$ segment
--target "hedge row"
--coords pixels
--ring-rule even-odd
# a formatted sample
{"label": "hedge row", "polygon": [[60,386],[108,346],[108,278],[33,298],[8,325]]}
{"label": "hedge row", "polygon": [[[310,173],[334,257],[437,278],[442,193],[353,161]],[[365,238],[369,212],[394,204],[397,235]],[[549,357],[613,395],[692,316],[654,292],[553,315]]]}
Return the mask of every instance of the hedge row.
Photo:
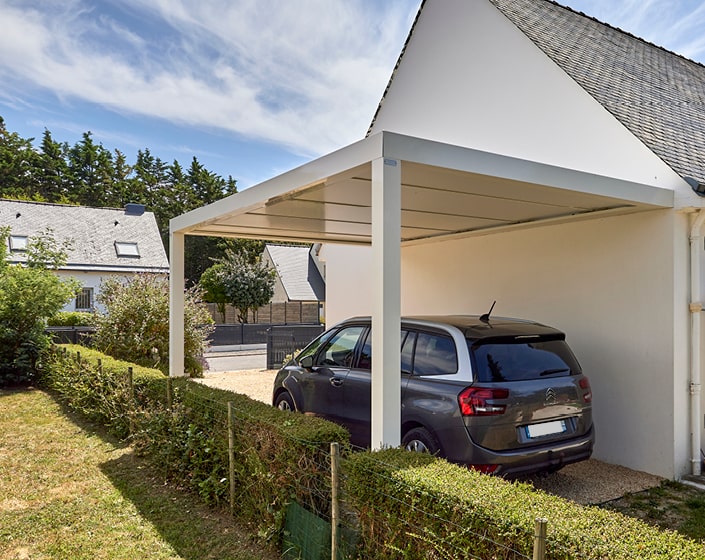
{"label": "hedge row", "polygon": [[[228,423],[228,401],[235,413],[234,447],[237,459],[235,472],[237,515],[240,520],[251,525],[255,533],[277,542],[281,539],[286,507],[293,499],[315,511],[329,512],[330,472],[328,456],[331,441],[348,442],[348,432],[336,425],[316,418],[289,414],[245,396],[204,386],[185,378],[169,380],[159,371],[112,359],[96,351],[79,346],[67,345],[52,354],[43,373],[43,380],[47,387],[57,392],[69,408],[105,425],[119,437],[129,436],[136,451],[150,458],[172,481],[195,490],[208,503],[222,507],[229,503]],[[132,392],[128,386],[128,367],[132,368]],[[78,352],[81,358],[80,363],[75,359]]]}
{"label": "hedge row", "polygon": [[[348,432],[334,424],[303,415],[286,413],[241,395],[210,388],[186,379],[167,380],[160,372],[119,361],[79,346],[67,346],[67,352],[54,353],[44,373],[45,382],[73,409],[109,426],[118,436],[130,436],[137,451],[149,455],[173,480],[196,490],[209,504],[224,505],[228,502],[228,435],[227,403],[232,402],[235,413],[235,469],[237,514],[260,535],[281,545],[287,504],[294,501],[326,518],[330,511],[329,441],[348,442]],[[429,456],[389,449],[378,452],[348,453],[346,446],[341,471],[344,519],[359,532],[357,551],[358,558],[490,558],[499,559],[532,558],[535,518],[548,518],[547,558],[557,560],[580,559],[705,559],[705,547],[673,532],[657,530],[641,521],[594,507],[586,507],[537,491],[531,486],[481,474]],[[132,367],[133,390],[128,384],[127,367]],[[81,352],[81,363],[76,362],[76,351]]]}
{"label": "hedge row", "polygon": [[649,560],[658,559],[701,560],[705,558],[705,547],[674,532],[660,530],[636,519],[595,507],[587,507],[534,489],[531,485],[486,475],[431,457],[391,449],[373,453],[356,453],[345,462],[348,479],[347,493],[351,506],[359,513],[362,547],[367,552],[377,551],[375,557],[415,559],[442,558],[485,558],[500,559],[532,558],[536,518],[548,519],[546,558],[550,560],[594,559],[607,560]]}

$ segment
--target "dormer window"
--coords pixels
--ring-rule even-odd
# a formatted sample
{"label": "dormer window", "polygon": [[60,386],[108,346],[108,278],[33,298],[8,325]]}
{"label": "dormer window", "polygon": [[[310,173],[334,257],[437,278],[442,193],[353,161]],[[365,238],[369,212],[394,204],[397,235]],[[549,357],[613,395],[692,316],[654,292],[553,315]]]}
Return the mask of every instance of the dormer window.
{"label": "dormer window", "polygon": [[10,235],[9,240],[9,247],[12,252],[27,252],[28,236],[16,235]]}
{"label": "dormer window", "polygon": [[115,241],[115,247],[116,253],[118,257],[126,257],[139,258],[140,255],[137,242],[123,242]]}

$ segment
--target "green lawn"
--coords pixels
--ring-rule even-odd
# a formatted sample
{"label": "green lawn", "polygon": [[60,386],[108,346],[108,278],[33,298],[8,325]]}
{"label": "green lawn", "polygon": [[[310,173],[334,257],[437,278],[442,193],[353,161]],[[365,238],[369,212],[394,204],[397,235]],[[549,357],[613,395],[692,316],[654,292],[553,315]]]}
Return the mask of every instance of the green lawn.
{"label": "green lawn", "polygon": [[262,560],[278,558],[276,553],[252,541],[248,531],[227,514],[205,507],[195,496],[167,485],[147,463],[132,454],[131,449],[112,439],[100,430],[64,412],[51,395],[39,390],[28,389],[15,391],[0,390],[0,560],[22,559],[111,560],[159,559],[220,560]]}

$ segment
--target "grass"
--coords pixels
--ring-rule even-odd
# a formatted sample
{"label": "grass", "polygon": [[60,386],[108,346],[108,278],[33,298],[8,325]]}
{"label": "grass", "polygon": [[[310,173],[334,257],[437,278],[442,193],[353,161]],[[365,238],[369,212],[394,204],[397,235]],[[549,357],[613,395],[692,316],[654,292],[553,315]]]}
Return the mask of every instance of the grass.
{"label": "grass", "polygon": [[38,559],[87,559],[133,560],[137,558],[207,560],[265,560],[279,558],[274,551],[252,540],[249,531],[226,513],[207,508],[195,496],[167,485],[145,461],[134,456],[130,448],[111,438],[98,428],[65,412],[52,396],[40,390],[27,389],[14,391],[0,390],[0,560]]}
{"label": "grass", "polygon": [[660,486],[636,493],[630,493],[618,499],[603,505],[606,509],[614,510],[630,516],[640,518],[646,522],[664,529],[674,530],[689,538],[699,541],[705,541],[705,492],[691,486],[672,481],[665,481]]}

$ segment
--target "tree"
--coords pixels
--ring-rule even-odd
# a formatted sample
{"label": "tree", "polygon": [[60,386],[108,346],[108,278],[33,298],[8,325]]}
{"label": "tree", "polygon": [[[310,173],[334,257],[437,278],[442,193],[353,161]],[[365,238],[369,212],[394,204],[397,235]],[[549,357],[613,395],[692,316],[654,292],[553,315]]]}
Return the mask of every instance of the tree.
{"label": "tree", "polygon": [[229,303],[238,310],[238,322],[247,323],[250,310],[254,312],[262,306],[270,302],[274,292],[275,272],[261,260],[254,263],[248,261],[246,255],[235,253],[228,249],[226,253],[226,257],[217,261],[223,268],[219,276]]}
{"label": "tree", "polygon": [[215,303],[218,311],[221,316],[221,321],[225,323],[225,314],[226,310],[225,306],[228,302],[228,296],[225,290],[225,286],[223,280],[227,267],[222,263],[217,263],[204,271],[199,282],[204,294],[204,299],[206,302]]}
{"label": "tree", "polygon": [[51,269],[60,266],[66,259],[66,249],[57,246],[49,232],[28,240],[27,265],[10,265],[6,259],[9,228],[1,228],[0,233],[0,385],[28,382],[34,380],[43,352],[50,346],[50,338],[45,332],[47,319],[55,314],[76,295],[80,285],[73,279],[60,279]]}
{"label": "tree", "polygon": [[[123,281],[113,278],[102,283],[100,300],[106,308],[106,313],[97,317],[96,322],[97,330],[92,339],[95,348],[118,359],[129,361],[144,366],[157,368],[168,373],[169,341],[169,323],[166,319],[169,315],[169,287],[167,279],[158,275],[142,274]],[[202,303],[200,290],[192,289],[186,292],[185,303],[184,353],[186,372],[193,376],[201,375],[205,365],[204,353],[208,345],[208,337],[212,331],[212,320],[208,311]]]}
{"label": "tree", "polygon": [[33,187],[33,179],[36,169],[38,155],[32,145],[33,138],[26,139],[21,137],[16,133],[7,131],[4,121],[0,116],[0,198],[13,198],[34,199],[36,194]]}

